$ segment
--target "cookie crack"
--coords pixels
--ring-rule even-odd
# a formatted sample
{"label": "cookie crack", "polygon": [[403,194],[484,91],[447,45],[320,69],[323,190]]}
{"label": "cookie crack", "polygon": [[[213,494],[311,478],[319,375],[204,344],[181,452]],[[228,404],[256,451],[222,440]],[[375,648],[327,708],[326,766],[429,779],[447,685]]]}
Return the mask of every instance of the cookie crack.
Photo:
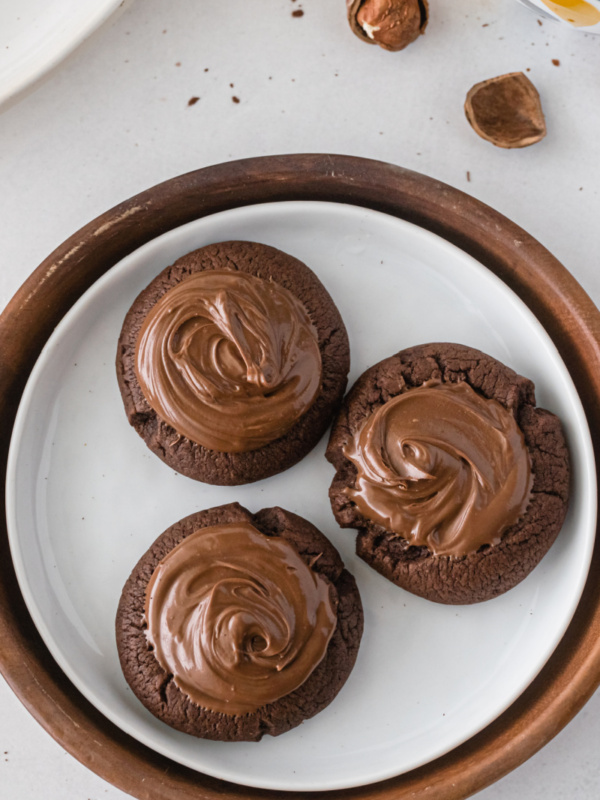
{"label": "cookie crack", "polygon": [[161,682],[158,688],[158,693],[160,701],[164,706],[168,706],[167,691],[168,687],[171,682],[174,681],[174,676],[170,673],[166,673],[165,678]]}

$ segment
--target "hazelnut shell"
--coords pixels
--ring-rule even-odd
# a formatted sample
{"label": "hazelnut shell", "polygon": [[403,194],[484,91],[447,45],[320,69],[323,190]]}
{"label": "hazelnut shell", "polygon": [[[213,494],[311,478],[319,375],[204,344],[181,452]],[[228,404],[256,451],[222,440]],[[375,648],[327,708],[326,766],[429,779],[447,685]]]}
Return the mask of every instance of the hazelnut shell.
{"label": "hazelnut shell", "polygon": [[[354,34],[363,41],[370,44],[376,44],[389,51],[398,51],[403,49],[423,34],[427,25],[429,16],[428,0],[347,0],[347,13],[350,26]],[[358,20],[360,10],[364,13],[370,12],[373,23],[372,36],[369,35]]]}
{"label": "hazelnut shell", "polygon": [[534,85],[521,71],[499,76],[476,84],[468,92],[465,103],[465,111],[468,121],[479,136],[499,147],[508,148],[519,148],[528,146],[541,140],[546,134],[546,126],[539,95]]}

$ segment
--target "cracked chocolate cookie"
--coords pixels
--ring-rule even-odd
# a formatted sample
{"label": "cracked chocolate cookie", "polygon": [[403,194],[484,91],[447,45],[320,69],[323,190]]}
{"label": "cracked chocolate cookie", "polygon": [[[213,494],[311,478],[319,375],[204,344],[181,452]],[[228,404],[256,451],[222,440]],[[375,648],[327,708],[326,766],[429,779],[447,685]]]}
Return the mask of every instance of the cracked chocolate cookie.
{"label": "cracked chocolate cookie", "polygon": [[237,502],[192,514],[167,529],[140,559],[124,587],[116,616],[116,639],[121,666],[127,682],[145,707],[169,726],[202,738],[224,741],[258,741],[265,733],[276,737],[323,710],[338,694],[354,666],[363,630],[362,604],[354,578],[346,571],[337,550],[310,522],[281,508],[266,508],[253,515]]}
{"label": "cracked chocolate cookie", "polygon": [[488,600],[512,588],[531,572],[551,546],[565,519],[569,494],[569,456],[560,421],[553,413],[536,407],[534,383],[482,352],[459,344],[435,343],[408,348],[366,370],[350,391],[332,431],[326,455],[337,470],[329,492],[333,513],[340,526],[358,529],[357,554],[389,580],[415,594],[440,603],[465,604]]}
{"label": "cracked chocolate cookie", "polygon": [[346,330],[334,302],[313,272],[300,261],[274,248],[253,242],[229,241],[194,250],[163,270],[135,300],[125,319],[119,341],[116,361],[118,381],[128,420],[151,450],[171,467],[189,477],[211,484],[238,485],[259,480],[285,470],[303,458],[322,437],[343,397],[349,368],[349,346]]}

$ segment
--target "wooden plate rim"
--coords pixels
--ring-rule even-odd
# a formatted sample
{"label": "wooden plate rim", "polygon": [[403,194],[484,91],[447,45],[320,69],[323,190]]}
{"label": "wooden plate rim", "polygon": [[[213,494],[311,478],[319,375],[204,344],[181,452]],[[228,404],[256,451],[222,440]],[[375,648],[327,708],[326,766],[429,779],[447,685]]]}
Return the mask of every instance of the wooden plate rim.
{"label": "wooden plate rim", "polygon": [[[303,154],[246,159],[196,170],[142,192],[95,219],[58,247],[28,278],[0,316],[0,409],[5,422],[0,431],[0,469],[4,481],[10,434],[24,385],[46,339],[78,297],[115,263],[153,237],[189,221],[221,210],[263,202],[295,200],[325,200],[373,208],[415,223],[461,247],[506,282],[542,321],[568,366],[582,400],[598,454],[600,422],[600,313],[570,273],[537,241],[505,217],[470,196],[433,179],[390,164],[346,156]],[[104,779],[141,800],[223,800],[227,798],[355,798],[460,800],[494,782],[542,748],[578,711],[600,683],[600,601],[595,587],[600,584],[600,550],[595,547],[590,574],[574,619],[551,659],[528,689],[500,718],[460,747],[421,768],[383,782],[350,790],[311,793],[266,791],[226,783],[181,766],[143,746],[105,719],[70,683],[48,653],[23,603],[10,558],[4,513],[0,530],[0,671],[23,704],[60,745]]]}

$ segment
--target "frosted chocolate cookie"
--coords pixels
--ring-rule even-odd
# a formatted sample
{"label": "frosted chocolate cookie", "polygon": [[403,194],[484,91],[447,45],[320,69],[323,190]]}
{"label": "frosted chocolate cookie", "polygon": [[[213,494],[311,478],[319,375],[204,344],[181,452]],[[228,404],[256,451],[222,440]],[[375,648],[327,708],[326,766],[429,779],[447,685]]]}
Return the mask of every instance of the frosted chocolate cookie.
{"label": "frosted chocolate cookie", "polygon": [[329,491],[333,512],[340,526],[358,529],[357,554],[394,584],[436,602],[463,604],[487,600],[509,590],[529,574],[549,549],[565,520],[569,491],[569,457],[560,421],[554,414],[536,407],[533,383],[484,353],[459,344],[437,343],[408,348],[366,370],[350,391],[332,431],[326,455],[337,471]]}
{"label": "frosted chocolate cookie", "polygon": [[135,301],[125,319],[118,345],[117,364],[118,381],[128,420],[151,450],[172,468],[192,478],[213,484],[236,485],[255,481],[283,471],[304,457],[321,438],[343,398],[349,366],[349,348],[346,330],[334,302],[313,272],[297,259],[269,246],[248,242],[223,242],[191,252],[160,273]]}
{"label": "frosted chocolate cookie", "polygon": [[236,503],[195,513],[169,527],[140,559],[123,589],[116,620],[116,638],[122,670],[134,693],[153,714],[174,728],[202,738],[225,741],[259,741],[264,734],[279,735],[321,711],[336,697],[354,666],[362,634],[364,612],[354,578],[345,570],[337,549],[308,521],[277,507],[252,514]]}

